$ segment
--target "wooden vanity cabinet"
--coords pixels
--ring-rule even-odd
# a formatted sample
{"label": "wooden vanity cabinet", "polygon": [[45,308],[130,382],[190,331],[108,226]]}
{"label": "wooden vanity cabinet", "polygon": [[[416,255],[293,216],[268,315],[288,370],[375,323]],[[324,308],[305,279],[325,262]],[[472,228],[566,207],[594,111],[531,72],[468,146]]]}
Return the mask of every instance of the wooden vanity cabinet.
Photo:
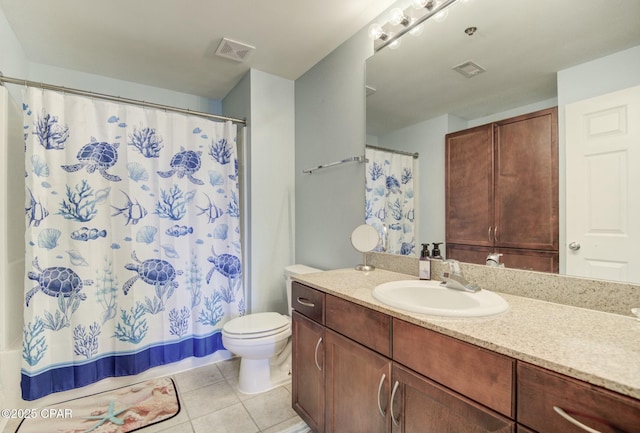
{"label": "wooden vanity cabinet", "polygon": [[640,401],[512,358],[390,316],[360,305],[294,282],[292,291],[293,319],[292,393],[294,409],[315,433],[411,433],[474,433],[478,432],[515,433],[577,433],[586,431],[557,413],[554,406],[563,410],[570,417],[601,433],[640,432]]}
{"label": "wooden vanity cabinet", "polygon": [[[446,135],[446,231],[447,257],[465,261],[472,255],[472,262],[484,264],[487,252],[495,251],[504,253],[504,263],[508,267],[557,272],[558,250],[558,154],[557,107],[532,113]],[[476,249],[462,251],[462,245]],[[541,256],[531,253],[536,251],[546,252]]]}
{"label": "wooden vanity cabinet", "polygon": [[[518,362],[517,372],[518,384],[518,407],[517,418],[519,423],[541,433],[550,432],[583,433],[588,430],[570,422],[566,416],[596,431],[604,433],[640,432],[640,401],[529,364]],[[558,408],[564,412],[564,416],[558,413]]]}
{"label": "wooden vanity cabinet", "polygon": [[324,342],[325,337],[324,318],[324,293],[305,286],[297,282],[293,282],[292,289],[292,340],[292,407],[314,432],[324,432],[325,410],[325,371],[326,373]]}
{"label": "wooden vanity cabinet", "polygon": [[392,414],[392,433],[419,433],[464,432],[482,433],[486,432],[501,433],[515,433],[515,422],[500,415],[453,391],[394,362],[392,375],[394,383],[393,402],[390,407]]}

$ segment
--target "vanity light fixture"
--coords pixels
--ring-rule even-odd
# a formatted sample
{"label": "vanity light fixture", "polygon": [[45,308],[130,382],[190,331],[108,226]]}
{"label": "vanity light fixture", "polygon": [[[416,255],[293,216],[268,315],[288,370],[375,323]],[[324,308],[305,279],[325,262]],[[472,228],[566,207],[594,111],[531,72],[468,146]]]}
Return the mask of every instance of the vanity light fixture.
{"label": "vanity light fixture", "polygon": [[391,9],[388,21],[383,25],[374,22],[369,28],[369,37],[374,40],[374,49],[376,52],[388,46],[393,49],[398,47],[400,38],[405,34],[409,32],[415,36],[421,34],[423,30],[422,24],[428,19],[432,17],[437,21],[441,21],[445,19],[448,13],[448,7],[458,0],[411,0],[410,6],[404,9],[398,8]]}

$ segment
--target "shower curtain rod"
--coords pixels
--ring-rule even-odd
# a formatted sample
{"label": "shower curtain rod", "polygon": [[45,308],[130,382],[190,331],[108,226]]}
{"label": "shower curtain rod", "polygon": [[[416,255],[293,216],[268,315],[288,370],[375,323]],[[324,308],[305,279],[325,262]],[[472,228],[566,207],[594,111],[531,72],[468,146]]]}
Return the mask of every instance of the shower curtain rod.
{"label": "shower curtain rod", "polygon": [[416,152],[415,153],[397,150],[384,148],[376,146],[371,145],[367,145],[364,147],[368,148],[372,148],[371,149],[384,151],[392,153],[410,156],[414,158],[414,159],[418,159],[419,158],[419,154],[420,153]]}
{"label": "shower curtain rod", "polygon": [[246,125],[246,119],[237,118],[190,110],[171,106],[115,96],[94,92],[37,82],[21,79],[13,78],[5,76],[0,72],[0,85],[4,83],[22,85],[32,87],[38,87],[49,90],[58,91],[116,102],[120,102],[138,106],[154,108],[179,113],[192,115],[205,118],[226,121],[230,121],[237,124]]}

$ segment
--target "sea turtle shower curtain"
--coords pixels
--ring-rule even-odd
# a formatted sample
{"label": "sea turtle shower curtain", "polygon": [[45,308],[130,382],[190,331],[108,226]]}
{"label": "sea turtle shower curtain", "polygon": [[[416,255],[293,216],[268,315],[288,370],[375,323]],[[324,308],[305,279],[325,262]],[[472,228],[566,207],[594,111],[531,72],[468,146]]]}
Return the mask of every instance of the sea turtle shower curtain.
{"label": "sea turtle shower curtain", "polygon": [[[366,162],[365,199],[365,222],[378,230],[387,252],[392,254],[409,255],[414,255],[416,242],[415,235],[415,193],[414,189],[415,167],[415,157],[367,147],[365,151]],[[382,251],[383,246],[379,245],[375,251]]]}
{"label": "sea turtle shower curtain", "polygon": [[83,386],[106,377],[136,374],[149,368],[194,356],[205,356],[223,348],[220,333],[223,323],[246,312],[242,279],[238,167],[235,125],[175,113],[27,87],[24,97],[26,259],[21,395],[27,401],[55,392]]}

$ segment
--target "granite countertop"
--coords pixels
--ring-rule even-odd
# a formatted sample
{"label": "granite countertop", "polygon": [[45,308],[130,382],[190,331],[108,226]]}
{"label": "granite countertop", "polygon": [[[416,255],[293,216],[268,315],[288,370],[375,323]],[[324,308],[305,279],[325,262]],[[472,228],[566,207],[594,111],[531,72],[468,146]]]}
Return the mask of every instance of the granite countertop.
{"label": "granite countertop", "polygon": [[493,316],[478,318],[446,318],[407,312],[379,302],[372,295],[373,288],[379,284],[396,280],[418,279],[413,276],[377,269],[370,272],[363,272],[350,269],[343,269],[293,276],[295,280],[314,288],[389,315],[514,358],[639,399],[640,395],[640,321],[631,317],[559,304],[507,294],[500,293],[511,307],[507,312]]}

